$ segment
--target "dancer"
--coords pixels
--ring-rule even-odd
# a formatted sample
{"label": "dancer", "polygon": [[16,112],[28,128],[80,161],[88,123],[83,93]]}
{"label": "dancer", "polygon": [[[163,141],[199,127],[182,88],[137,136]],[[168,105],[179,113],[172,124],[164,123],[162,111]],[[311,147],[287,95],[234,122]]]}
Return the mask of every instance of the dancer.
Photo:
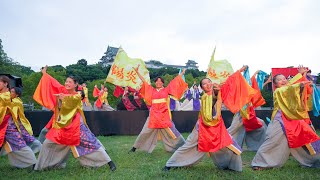
{"label": "dancer", "polygon": [[133,103],[137,108],[139,110],[148,110],[148,108],[144,101],[143,101],[140,91],[140,87],[137,87],[133,93],[133,97],[134,99]]}
{"label": "dancer", "polygon": [[136,88],[138,89],[134,89],[128,86],[123,88],[119,86],[116,86],[116,87],[113,94],[114,94],[114,96],[118,98],[121,94],[121,100],[117,105],[117,110],[125,110],[129,111],[142,110],[148,110],[147,106],[146,105],[142,100],[138,87]]}
{"label": "dancer", "polygon": [[36,139],[33,135],[33,131],[30,123],[28,119],[25,117],[23,103],[21,99],[20,99],[22,92],[21,88],[17,87],[13,87],[10,91],[11,92],[12,106],[12,110],[15,115],[15,117],[17,117],[19,124],[20,131],[23,138],[27,144],[32,150],[34,153],[38,153],[40,150],[42,145],[41,142]]}
{"label": "dancer", "polygon": [[82,92],[83,90],[84,96],[84,97],[82,101],[83,103],[83,111],[92,111],[92,106],[89,100],[88,93],[88,89],[86,83],[82,83],[81,88]]}
{"label": "dancer", "polygon": [[[258,91],[258,92],[247,105],[234,115],[231,125],[228,129],[229,134],[231,135],[240,146],[242,148],[245,142],[249,151],[257,151],[264,141],[265,139],[266,131],[267,127],[264,121],[256,116],[254,108],[258,107],[266,103],[262,96],[256,80],[255,75],[259,73],[259,69],[251,78],[252,87]],[[248,68],[244,71],[249,75]]]}
{"label": "dancer", "polygon": [[180,110],[180,104],[179,100],[172,96],[168,96],[170,97],[170,110],[172,111],[176,111]]}
{"label": "dancer", "polygon": [[245,71],[242,67],[240,70],[231,75],[221,87],[217,84],[212,84],[211,79],[205,78],[200,81],[200,85],[204,93],[201,98],[201,109],[199,114],[199,118],[192,132],[188,137],[185,144],[175,151],[171,157],[167,162],[163,170],[168,171],[173,167],[184,167],[193,165],[200,161],[205,154],[209,153],[215,165],[221,169],[228,169],[236,171],[242,171],[241,149],[228,133],[221,115],[221,106],[222,102],[233,112],[237,111],[247,103],[248,103],[256,91],[250,87],[242,76],[240,72]]}
{"label": "dancer", "polygon": [[276,88],[273,95],[274,99],[274,109],[272,115],[272,120],[269,124],[267,129],[265,142],[260,147],[251,164],[254,170],[259,170],[276,167],[282,167],[288,159],[290,154],[303,166],[308,167],[320,167],[320,157],[319,153],[320,149],[320,140],[318,136],[315,132],[310,121],[306,106],[306,99],[310,82],[302,75],[307,71],[303,66],[298,67],[299,73],[288,82],[285,76],[281,74],[278,74],[273,77],[273,82]]}
{"label": "dancer", "polygon": [[151,153],[155,147],[159,137],[162,140],[166,151],[170,152],[174,152],[178,148],[183,145],[185,141],[183,137],[176,128],[172,120],[169,105],[169,94],[179,99],[180,99],[184,92],[187,88],[187,84],[183,81],[182,76],[184,74],[185,70],[170,82],[167,87],[163,87],[165,81],[160,77],[156,77],[155,82],[156,88],[154,88],[149,84],[145,80],[142,76],[138,71],[139,66],[136,68],[134,68],[143,83],[140,92],[146,103],[151,106],[149,116],[146,121],[142,130],[138,136],[132,148],[129,152],[135,152],[136,149],[138,149]]}
{"label": "dancer", "polygon": [[65,80],[65,86],[63,86],[46,72],[47,66],[41,70],[43,75],[33,96],[38,103],[54,111],[54,116],[48,124],[47,126],[49,129],[39,155],[35,170],[40,170],[56,168],[62,168],[66,167],[66,163],[70,150],[71,150],[75,158],[77,158],[82,166],[93,167],[100,167],[108,163],[112,172],[117,168],[110,158],[97,139],[89,129],[84,115],[82,109],[81,95],[76,92],[77,82],[71,75]]}
{"label": "dancer", "polygon": [[[135,103],[137,102],[133,102],[134,100],[133,94],[132,94],[135,90],[126,86],[124,89],[121,100],[122,104],[123,102],[123,106],[124,106],[127,111],[133,111],[138,109],[139,108],[138,104]],[[122,109],[123,111],[124,109],[124,108]],[[121,110],[121,109],[117,109],[120,110]]]}
{"label": "dancer", "polygon": [[23,138],[20,133],[19,123],[16,117],[11,108],[12,105],[10,96],[9,87],[10,79],[6,76],[0,76],[0,151],[6,151],[9,161],[11,165],[18,168],[22,168],[33,167],[37,161],[35,155],[30,147],[27,146],[27,144]]}
{"label": "dancer", "polygon": [[196,82],[194,82],[193,86],[186,91],[185,98],[186,98],[182,104],[179,110],[182,111],[200,111],[200,93],[201,93],[197,85],[196,86]]}
{"label": "dancer", "polygon": [[93,96],[99,98],[95,101],[94,106],[94,110],[97,111],[114,111],[114,110],[109,104],[107,99],[108,95],[108,88],[103,85],[101,85],[101,90],[98,89],[97,85],[95,85],[93,92]]}

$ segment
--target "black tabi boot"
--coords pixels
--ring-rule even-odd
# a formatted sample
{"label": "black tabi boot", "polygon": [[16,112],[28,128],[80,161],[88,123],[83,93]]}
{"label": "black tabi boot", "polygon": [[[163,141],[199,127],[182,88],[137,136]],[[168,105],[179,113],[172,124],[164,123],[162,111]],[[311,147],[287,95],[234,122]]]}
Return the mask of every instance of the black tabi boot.
{"label": "black tabi boot", "polygon": [[172,167],[165,166],[162,170],[166,172],[168,172],[171,168]]}
{"label": "black tabi boot", "polygon": [[131,153],[136,151],[136,148],[134,147],[131,148],[133,149],[130,149],[128,153]]}
{"label": "black tabi boot", "polygon": [[116,169],[116,165],[112,162],[114,161],[110,161],[109,163],[108,161],[108,164],[110,168],[111,171],[115,171]]}

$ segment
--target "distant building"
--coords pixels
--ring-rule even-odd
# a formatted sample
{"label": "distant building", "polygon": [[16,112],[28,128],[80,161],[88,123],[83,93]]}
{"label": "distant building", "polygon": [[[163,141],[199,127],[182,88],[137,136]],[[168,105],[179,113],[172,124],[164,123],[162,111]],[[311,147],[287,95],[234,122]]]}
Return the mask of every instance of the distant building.
{"label": "distant building", "polygon": [[[194,69],[198,69],[197,63],[198,65],[198,63],[193,60],[188,60],[185,66],[178,65],[174,65],[164,64],[161,62],[157,60],[150,60],[145,62],[147,68],[152,68],[156,69],[168,67],[179,68]],[[112,65],[113,62],[119,49],[119,48],[108,46],[107,51],[103,54],[105,55],[101,57],[100,62],[103,66],[107,66]]]}
{"label": "distant building", "polygon": [[101,57],[100,62],[103,66],[113,65],[111,64],[113,63],[119,49],[119,48],[108,46],[107,51],[103,54],[105,55]]}
{"label": "distant building", "polygon": [[198,65],[198,63],[193,60],[188,60],[188,62],[186,64],[186,68],[189,69],[198,69],[197,63]]}
{"label": "distant building", "polygon": [[155,60],[149,60],[151,61],[146,61],[145,63],[147,68],[152,68],[157,69],[161,68],[170,67],[180,69],[178,68],[194,69],[198,69],[197,62],[196,62],[193,60],[188,60],[188,62],[184,64],[186,64],[186,66],[176,65],[163,64],[162,62]]}
{"label": "distant building", "polygon": [[147,68],[150,68],[157,69],[165,67],[165,63],[164,65],[162,62],[155,60],[148,60],[150,61],[146,61],[145,64]]}

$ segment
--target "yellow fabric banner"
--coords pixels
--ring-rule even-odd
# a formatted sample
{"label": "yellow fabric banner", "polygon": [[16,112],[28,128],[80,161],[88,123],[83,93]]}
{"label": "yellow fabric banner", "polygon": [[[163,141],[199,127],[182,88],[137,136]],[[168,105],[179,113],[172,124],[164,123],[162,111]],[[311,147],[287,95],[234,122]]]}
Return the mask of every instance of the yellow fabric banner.
{"label": "yellow fabric banner", "polygon": [[106,79],[106,82],[112,83],[112,84],[124,87],[129,86],[135,89],[140,86],[141,88],[142,82],[133,68],[134,67],[135,68],[139,65],[140,65],[139,69],[139,73],[143,76],[148,83],[150,83],[149,71],[147,69],[143,60],[138,58],[130,58],[122,48],[120,47],[116,56],[114,62],[111,67],[108,75]]}
{"label": "yellow fabric banner", "polygon": [[218,84],[222,83],[226,81],[227,77],[234,73],[232,66],[227,60],[216,60],[214,59],[215,49],[217,48],[215,48],[211,58],[210,62],[208,66],[207,75],[206,77],[210,79],[213,83],[218,83]]}

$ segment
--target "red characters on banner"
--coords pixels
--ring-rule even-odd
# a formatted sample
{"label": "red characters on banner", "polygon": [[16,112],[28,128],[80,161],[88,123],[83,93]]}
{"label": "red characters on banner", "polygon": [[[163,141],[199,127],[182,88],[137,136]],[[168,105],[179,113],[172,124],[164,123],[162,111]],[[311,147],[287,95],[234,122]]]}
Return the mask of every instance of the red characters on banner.
{"label": "red characters on banner", "polygon": [[125,68],[119,68],[118,66],[114,65],[113,64],[111,71],[112,71],[112,75],[114,75],[115,74],[118,78],[123,79],[124,77],[124,71],[123,73],[124,69]]}
{"label": "red characters on banner", "polygon": [[[126,81],[130,81],[135,84],[137,83],[136,78],[137,80],[137,75],[135,71],[133,70],[130,71],[126,73],[124,73],[124,69],[123,67],[121,68],[116,65],[112,65],[111,71],[111,75],[116,75],[117,77],[118,78],[122,80],[125,79]],[[124,75],[125,74],[127,75]]]}
{"label": "red characters on banner", "polygon": [[215,71],[216,70],[214,70],[211,68],[209,68],[208,73],[209,77],[210,77],[214,79],[218,79],[218,77]]}
{"label": "red characters on banner", "polygon": [[132,81],[135,85],[137,83],[136,80],[136,76],[137,76],[136,72],[132,70],[133,71],[127,72],[126,81]]}
{"label": "red characters on banner", "polygon": [[230,73],[229,73],[225,71],[221,72],[220,71],[220,76],[224,78],[228,78],[226,77],[230,76]]}
{"label": "red characters on banner", "polygon": [[218,74],[217,75],[216,71],[211,68],[209,68],[208,74],[210,78],[215,79],[219,79],[219,77],[228,78],[226,77],[230,76],[230,73],[229,72],[223,71]]}

